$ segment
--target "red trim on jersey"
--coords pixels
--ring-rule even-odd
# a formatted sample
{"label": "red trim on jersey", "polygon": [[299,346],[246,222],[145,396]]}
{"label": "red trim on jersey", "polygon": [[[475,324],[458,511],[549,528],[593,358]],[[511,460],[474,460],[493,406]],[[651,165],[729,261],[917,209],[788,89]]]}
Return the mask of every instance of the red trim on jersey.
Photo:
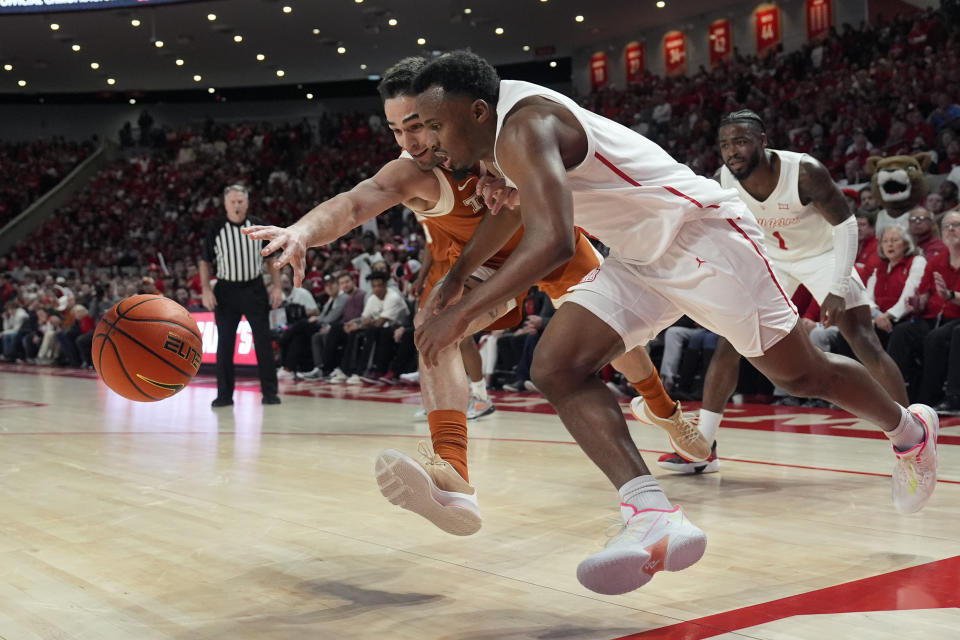
{"label": "red trim on jersey", "polygon": [[727,218],[727,222],[743,236],[753,247],[764,262],[772,279],[788,304],[795,313],[798,313],[796,308],[789,296],[787,296],[775,276],[771,266],[767,258],[755,243],[744,230],[739,227],[734,220]]}
{"label": "red trim on jersey", "polygon": [[[594,156],[598,159],[621,178],[633,186],[641,187],[642,185],[631,178],[597,151]],[[662,188],[675,195],[683,198],[691,202],[699,208],[719,208],[718,204],[709,205],[706,207],[696,200],[689,196],[670,186],[663,186]]]}

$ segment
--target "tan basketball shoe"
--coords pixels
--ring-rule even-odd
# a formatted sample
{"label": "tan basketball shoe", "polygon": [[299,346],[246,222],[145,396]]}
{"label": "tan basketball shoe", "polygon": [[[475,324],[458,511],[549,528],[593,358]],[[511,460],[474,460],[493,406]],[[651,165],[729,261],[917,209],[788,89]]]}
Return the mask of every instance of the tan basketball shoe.
{"label": "tan basketball shoe", "polygon": [[474,534],[481,528],[482,520],[477,501],[477,491],[465,481],[453,467],[438,455],[430,451],[422,441],[418,448],[425,461],[419,462],[398,451],[390,449],[383,451],[376,460],[375,469],[378,484],[382,493],[391,503],[420,515],[448,533],[464,536]]}
{"label": "tan basketball shoe", "polygon": [[667,432],[673,449],[680,455],[692,462],[698,462],[706,460],[710,457],[712,444],[707,441],[697,426],[698,416],[682,412],[680,402],[676,401],[674,411],[670,417],[662,418],[655,415],[644,401],[642,396],[638,396],[631,401],[631,410],[636,419],[657,426]]}

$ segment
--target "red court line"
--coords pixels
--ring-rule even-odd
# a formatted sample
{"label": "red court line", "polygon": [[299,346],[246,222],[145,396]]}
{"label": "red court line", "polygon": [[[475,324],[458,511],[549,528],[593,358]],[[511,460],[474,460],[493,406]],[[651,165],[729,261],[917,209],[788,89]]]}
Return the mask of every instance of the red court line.
{"label": "red court line", "polygon": [[842,613],[951,608],[960,606],[960,555],[949,558],[764,603],[725,612],[618,638],[615,640],[700,640],[799,615],[836,614]]}

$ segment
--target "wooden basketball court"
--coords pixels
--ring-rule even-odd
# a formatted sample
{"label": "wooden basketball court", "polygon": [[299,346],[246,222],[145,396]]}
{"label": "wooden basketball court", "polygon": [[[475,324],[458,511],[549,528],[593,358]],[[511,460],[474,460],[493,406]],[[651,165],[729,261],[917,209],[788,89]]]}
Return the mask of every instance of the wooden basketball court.
{"label": "wooden basketball court", "polygon": [[201,377],[179,395],[154,405],[129,402],[107,390],[91,372],[0,364],[0,574],[0,637],[6,640],[95,639],[505,639],[859,639],[960,638],[960,419],[943,420],[939,487],[921,514],[900,517],[892,508],[889,476],[895,460],[881,433],[840,412],[755,405],[731,407],[720,436],[721,473],[691,477],[673,476],[652,464],[667,442],[658,430],[630,419],[632,431],[667,493],[709,536],[707,554],[684,573],[659,573],[646,587],[624,596],[602,597],[583,588],[574,577],[578,562],[601,547],[619,499],[539,396],[514,394],[498,397],[498,413],[471,424],[471,480],[478,490],[484,526],[475,536],[457,539],[380,496],[373,474],[374,457],[389,446],[415,455],[418,439],[428,438],[426,423],[413,421],[420,395],[412,388],[280,383],[283,405],[262,407],[256,380],[243,380],[233,407],[213,411],[214,381]]}

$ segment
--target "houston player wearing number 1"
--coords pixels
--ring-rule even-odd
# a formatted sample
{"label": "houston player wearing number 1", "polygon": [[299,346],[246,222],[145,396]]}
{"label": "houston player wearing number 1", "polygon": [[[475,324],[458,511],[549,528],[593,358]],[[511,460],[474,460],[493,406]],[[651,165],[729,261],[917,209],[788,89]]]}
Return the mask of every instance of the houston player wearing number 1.
{"label": "houston player wearing number 1", "polygon": [[[645,137],[586,109],[559,92],[527,82],[500,80],[491,64],[468,51],[455,51],[433,59],[414,79],[418,113],[454,172],[483,161],[497,166],[509,185],[518,188],[525,235],[498,272],[466,293],[458,302],[426,320],[416,333],[417,345],[425,361],[457,341],[466,318],[511,298],[518,286],[529,284],[569,258],[574,248],[575,229],[579,226],[612,249],[594,277],[583,280],[555,314],[537,346],[530,374],[583,450],[619,491],[623,527],[604,549],[580,563],[576,576],[585,587],[604,594],[624,593],[646,584],[657,571],[681,571],[697,562],[706,549],[706,536],[666,497],[633,442],[620,407],[593,373],[613,358],[648,341],[683,315],[730,340],[758,369],[791,394],[825,398],[882,427],[897,445],[919,443],[901,456],[894,477],[894,497],[899,509],[919,510],[931,495],[936,483],[937,416],[929,406],[900,407],[857,361],[817,350],[799,327],[797,312],[773,274],[763,249],[763,231],[736,192],[695,174]],[[552,513],[563,507],[562,496],[549,505]]]}
{"label": "houston player wearing number 1", "polygon": [[[809,155],[767,148],[764,123],[754,111],[742,110],[727,114],[720,122],[718,143],[723,162],[718,177],[722,186],[736,189],[764,231],[767,252],[774,272],[789,296],[802,284],[807,288],[820,305],[823,324],[837,326],[857,357],[894,400],[906,406],[907,396],[901,371],[882,347],[873,326],[866,290],[854,267],[858,243],[857,225],[842,194],[823,165]],[[714,450],[708,462],[689,462],[676,453],[662,456],[659,463],[663,468],[683,472],[717,471],[719,464],[716,455],[715,441],[724,406],[736,388],[740,356],[728,342],[721,337],[707,371],[699,427],[706,439],[714,444]]]}

